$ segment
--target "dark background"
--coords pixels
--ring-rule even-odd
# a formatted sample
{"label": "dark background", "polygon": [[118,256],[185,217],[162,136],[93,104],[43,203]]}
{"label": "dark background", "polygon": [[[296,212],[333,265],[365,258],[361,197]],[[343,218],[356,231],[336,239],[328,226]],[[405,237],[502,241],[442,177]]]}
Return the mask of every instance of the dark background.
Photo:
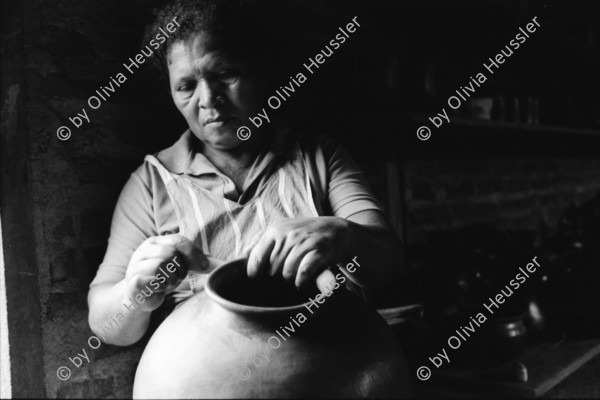
{"label": "dark background", "polygon": [[[361,28],[275,113],[280,122],[309,134],[329,134],[343,144],[363,167],[374,190],[407,247],[407,271],[440,267],[432,252],[454,246],[469,251],[477,237],[487,254],[507,255],[502,246],[516,246],[515,254],[559,257],[564,254],[549,245],[560,236],[567,243],[598,244],[585,221],[598,221],[591,202],[600,194],[600,6],[596,2],[492,1],[284,1],[273,3],[270,27],[279,40],[281,62],[272,77],[283,84],[334,37],[338,29],[357,15]],[[30,384],[50,397],[130,397],[135,368],[144,343],[124,348],[104,345],[96,351],[88,347],[87,291],[105,252],[113,209],[123,184],[147,154],[156,152],[174,142],[186,127],[168,96],[147,64],[134,73],[100,109],[87,112],[93,122],[73,131],[68,142],[58,141],[55,130],[87,105],[87,98],[124,68],[122,64],[140,51],[143,27],[151,20],[151,9],[161,1],[51,1],[35,0],[3,7],[3,131],[12,111],[18,114],[20,136],[7,135],[2,150],[4,244],[16,239],[7,227],[19,225],[9,203],[17,188],[27,202],[20,204],[28,235],[29,262],[33,286],[19,286],[19,275],[7,273],[10,312],[18,297],[33,293],[42,319],[10,334],[14,341],[28,329],[38,354],[30,356],[29,376],[43,376],[44,384]],[[447,105],[447,98],[479,71],[489,78],[476,93],[478,97],[504,98],[510,105],[515,96],[525,105],[528,98],[539,98],[540,116],[537,126],[511,119],[488,121],[473,119],[465,104],[451,124],[434,130],[429,141],[418,141],[414,130]],[[541,27],[491,76],[481,63],[494,56],[537,14]],[[397,283],[373,298],[383,306],[427,299]],[[93,363],[75,370],[69,381],[59,382],[55,371],[84,347]],[[448,270],[459,269],[464,252],[444,262]],[[529,261],[522,257],[513,264],[496,263],[510,269]],[[16,85],[21,91],[13,103],[7,94]],[[21,268],[7,263],[7,271]],[[566,225],[578,232],[569,236]],[[17,140],[20,148],[6,146]]]}

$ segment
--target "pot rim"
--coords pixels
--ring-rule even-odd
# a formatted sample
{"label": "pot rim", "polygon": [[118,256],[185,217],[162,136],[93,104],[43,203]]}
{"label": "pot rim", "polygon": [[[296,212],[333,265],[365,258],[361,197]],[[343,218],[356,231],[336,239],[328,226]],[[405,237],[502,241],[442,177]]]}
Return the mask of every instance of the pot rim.
{"label": "pot rim", "polygon": [[307,305],[312,303],[308,301],[293,306],[273,307],[254,306],[235,302],[225,298],[215,290],[215,281],[221,278],[223,274],[231,273],[230,270],[246,268],[248,258],[243,258],[231,261],[221,266],[210,273],[205,286],[205,290],[210,298],[225,309],[244,314],[287,313],[303,309]]}

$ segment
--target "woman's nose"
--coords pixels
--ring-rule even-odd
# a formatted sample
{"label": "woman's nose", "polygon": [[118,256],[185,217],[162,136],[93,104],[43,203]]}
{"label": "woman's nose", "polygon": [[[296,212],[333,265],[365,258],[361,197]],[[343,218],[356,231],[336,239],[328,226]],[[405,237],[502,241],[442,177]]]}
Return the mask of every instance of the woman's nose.
{"label": "woman's nose", "polygon": [[200,108],[213,108],[222,101],[222,96],[220,95],[216,84],[212,83],[207,80],[202,80],[199,85],[199,104]]}

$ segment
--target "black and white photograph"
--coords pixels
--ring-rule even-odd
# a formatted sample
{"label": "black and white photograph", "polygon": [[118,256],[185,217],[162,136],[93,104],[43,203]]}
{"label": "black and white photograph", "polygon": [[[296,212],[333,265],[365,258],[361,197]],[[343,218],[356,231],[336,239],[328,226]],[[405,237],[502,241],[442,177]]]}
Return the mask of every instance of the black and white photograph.
{"label": "black and white photograph", "polygon": [[388,398],[392,399],[600,398],[600,1],[581,0],[2,0],[0,14],[0,398],[171,399]]}

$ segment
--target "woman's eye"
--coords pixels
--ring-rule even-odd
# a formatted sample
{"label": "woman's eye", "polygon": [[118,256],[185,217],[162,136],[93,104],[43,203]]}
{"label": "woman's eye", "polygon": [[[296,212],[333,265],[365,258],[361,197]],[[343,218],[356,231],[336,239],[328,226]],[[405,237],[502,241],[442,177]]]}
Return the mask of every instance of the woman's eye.
{"label": "woman's eye", "polygon": [[193,84],[189,83],[185,83],[178,86],[177,89],[178,92],[188,92],[192,90],[193,90]]}
{"label": "woman's eye", "polygon": [[219,80],[226,83],[231,83],[235,82],[238,78],[239,77],[239,73],[235,71],[231,70],[227,70],[222,72],[217,76],[219,76]]}

